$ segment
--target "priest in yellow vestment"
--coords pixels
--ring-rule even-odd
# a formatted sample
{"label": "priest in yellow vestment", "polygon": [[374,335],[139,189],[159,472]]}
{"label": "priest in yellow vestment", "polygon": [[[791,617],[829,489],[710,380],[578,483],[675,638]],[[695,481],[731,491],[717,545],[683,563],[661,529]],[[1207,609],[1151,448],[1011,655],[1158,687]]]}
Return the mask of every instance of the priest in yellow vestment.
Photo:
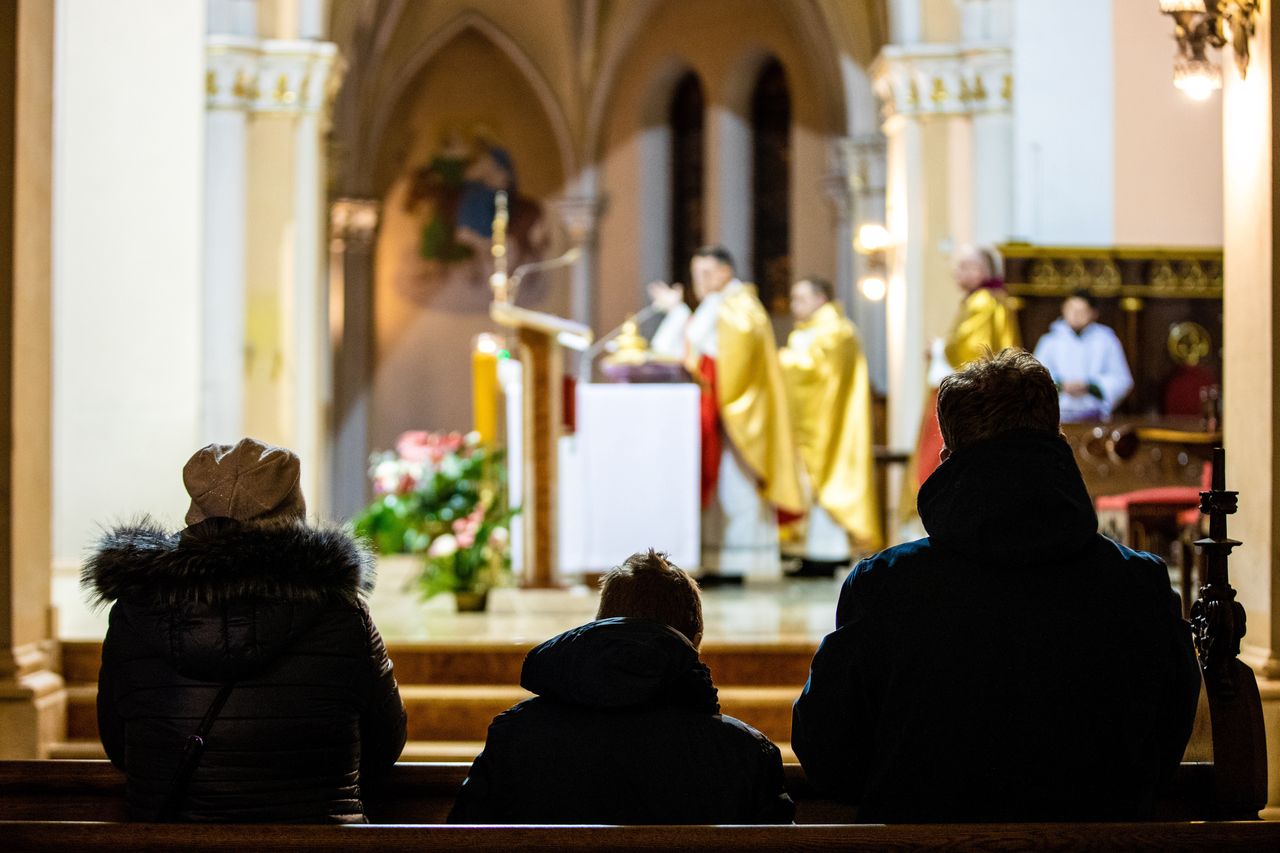
{"label": "priest in yellow vestment", "polygon": [[809,277],[792,285],[790,305],[797,324],[779,355],[787,390],[795,435],[808,485],[809,506],[802,567],[814,573],[829,574],[838,565],[850,562],[852,540],[860,551],[875,551],[884,546],[880,512],[875,485],[871,389],[867,364],[857,330],[833,299],[832,285],[821,278]]}
{"label": "priest in yellow vestment", "polygon": [[997,353],[1006,348],[1021,346],[1021,341],[1015,312],[1009,305],[1003,280],[997,275],[995,259],[989,250],[971,246],[962,248],[955,256],[953,275],[957,284],[965,294],[959,311],[945,340],[935,343],[932,363],[929,372],[930,390],[916,455],[916,486],[921,485],[938,466],[942,441],[936,414],[936,390],[942,379],[988,352]]}
{"label": "priest in yellow vestment", "polygon": [[800,515],[804,503],[797,471],[795,446],[771,323],[752,286],[736,279],[732,256],[721,246],[701,248],[692,259],[691,270],[698,307],[691,311],[683,300],[683,287],[656,282],[649,287],[654,304],[666,314],[651,343],[655,353],[682,358],[703,389],[702,428],[703,471],[702,573],[727,578],[775,578],[781,575],[777,511]]}

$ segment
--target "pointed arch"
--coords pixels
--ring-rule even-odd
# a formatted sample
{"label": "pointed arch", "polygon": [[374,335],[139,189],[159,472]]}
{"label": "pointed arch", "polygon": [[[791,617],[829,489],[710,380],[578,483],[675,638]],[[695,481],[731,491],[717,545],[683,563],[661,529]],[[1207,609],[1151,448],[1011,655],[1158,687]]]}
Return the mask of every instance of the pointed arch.
{"label": "pointed arch", "polygon": [[[377,99],[374,111],[360,137],[359,150],[372,153],[378,151],[397,108],[420,74],[438,53],[465,32],[472,31],[491,43],[506,56],[531,87],[542,107],[555,137],[563,174],[567,178],[577,173],[577,159],[571,131],[565,113],[550,84],[532,59],[512,36],[484,15],[473,10],[466,10],[430,34],[409,56]],[[362,186],[374,192],[374,176],[377,165],[375,156],[368,156],[360,165],[359,181]]]}

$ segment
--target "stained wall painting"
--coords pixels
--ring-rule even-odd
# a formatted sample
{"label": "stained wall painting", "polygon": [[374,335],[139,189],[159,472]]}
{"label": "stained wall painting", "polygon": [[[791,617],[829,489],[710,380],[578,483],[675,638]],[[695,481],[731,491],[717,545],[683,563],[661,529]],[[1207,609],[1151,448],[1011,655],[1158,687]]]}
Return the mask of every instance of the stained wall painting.
{"label": "stained wall painting", "polygon": [[[492,270],[492,229],[499,191],[508,194],[507,254],[509,269],[544,258],[552,237],[541,202],[522,193],[516,166],[509,148],[494,134],[489,123],[479,119],[466,126],[445,127],[438,146],[425,163],[410,167],[402,210],[418,225],[418,238],[412,252],[406,252],[400,263],[395,280],[397,290],[407,299],[425,305],[453,282],[466,294],[482,297],[464,302],[483,310],[487,304],[487,283]],[[521,293],[527,302],[537,302],[541,295],[534,280]]]}
{"label": "stained wall painting", "polygon": [[[555,134],[530,83],[502,50],[477,31],[466,30],[439,51],[426,66],[396,111],[397,123],[389,128],[383,158],[396,165],[382,199],[382,215],[375,255],[374,325],[375,333],[373,398],[369,424],[370,448],[388,447],[405,429],[468,430],[471,426],[470,347],[476,333],[497,330],[489,318],[492,224],[497,191],[510,194],[508,245],[510,266],[557,255],[567,246],[549,201],[564,192],[564,173]],[[529,277],[521,287],[518,304],[564,315],[570,310],[567,275]]]}

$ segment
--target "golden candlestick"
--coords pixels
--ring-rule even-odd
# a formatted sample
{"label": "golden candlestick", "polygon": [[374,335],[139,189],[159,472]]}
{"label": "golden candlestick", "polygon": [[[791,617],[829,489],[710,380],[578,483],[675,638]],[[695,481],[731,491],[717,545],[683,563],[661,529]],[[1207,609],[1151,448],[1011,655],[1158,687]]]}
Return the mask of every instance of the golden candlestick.
{"label": "golden candlestick", "polygon": [[495,200],[496,210],[492,225],[492,238],[491,253],[494,264],[494,270],[490,277],[490,283],[496,302],[508,302],[508,266],[506,240],[507,225],[509,220],[508,205],[508,194],[504,191],[498,191]]}

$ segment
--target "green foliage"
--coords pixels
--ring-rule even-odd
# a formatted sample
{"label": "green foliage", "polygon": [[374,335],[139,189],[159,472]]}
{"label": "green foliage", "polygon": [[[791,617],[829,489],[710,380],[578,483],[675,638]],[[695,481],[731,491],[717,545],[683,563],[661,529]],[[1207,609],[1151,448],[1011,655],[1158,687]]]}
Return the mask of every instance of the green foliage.
{"label": "green foliage", "polygon": [[507,473],[503,451],[485,448],[472,436],[464,438],[456,434],[406,433],[397,444],[398,451],[373,455],[370,472],[377,496],[353,521],[357,535],[367,538],[380,554],[424,554],[424,569],[418,585],[425,598],[444,591],[481,591],[500,584],[510,572],[509,523],[515,512],[507,507]]}

